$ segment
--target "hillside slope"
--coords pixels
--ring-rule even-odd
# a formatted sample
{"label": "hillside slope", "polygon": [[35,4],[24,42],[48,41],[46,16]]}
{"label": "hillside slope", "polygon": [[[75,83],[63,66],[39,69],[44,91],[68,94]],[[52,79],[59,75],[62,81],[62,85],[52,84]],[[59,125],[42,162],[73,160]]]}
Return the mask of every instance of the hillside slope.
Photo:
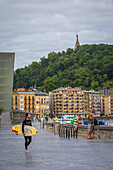
{"label": "hillside slope", "polygon": [[93,44],[95,45],[84,45],[80,46],[74,51],[71,49],[67,49],[66,53],[64,51],[56,53],[55,52],[49,53],[47,58],[44,57],[40,59],[40,62],[34,62],[30,65],[29,66],[24,68],[18,69],[15,71],[14,80],[14,88],[16,88],[23,87],[27,89],[32,86],[37,85],[35,86],[40,87],[40,90],[45,90],[48,92],[54,89],[61,87],[68,86],[75,87],[79,87],[86,90],[93,89],[97,90],[104,86],[109,87],[107,88],[113,87],[113,45],[105,45],[103,44],[97,45]]}

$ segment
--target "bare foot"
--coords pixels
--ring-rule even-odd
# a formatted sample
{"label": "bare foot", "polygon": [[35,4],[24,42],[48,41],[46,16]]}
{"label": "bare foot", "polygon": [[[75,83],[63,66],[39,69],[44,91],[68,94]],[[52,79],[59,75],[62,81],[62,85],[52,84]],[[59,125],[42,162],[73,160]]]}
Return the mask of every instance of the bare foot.
{"label": "bare foot", "polygon": [[29,152],[28,149],[27,150],[25,146],[24,148],[27,153]]}

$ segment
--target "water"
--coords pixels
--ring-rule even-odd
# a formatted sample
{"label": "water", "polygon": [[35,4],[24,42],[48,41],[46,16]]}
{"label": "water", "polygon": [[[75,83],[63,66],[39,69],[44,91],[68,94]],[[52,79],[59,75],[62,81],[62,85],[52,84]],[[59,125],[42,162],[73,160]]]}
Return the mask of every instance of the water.
{"label": "water", "polygon": [[113,170],[113,142],[109,142],[94,140],[88,140],[84,138],[73,139],[59,138],[59,136],[50,133],[45,130],[38,128],[40,127],[38,123],[34,123],[33,127],[36,127],[39,131],[38,135],[34,136],[32,142],[29,147],[30,153],[26,153],[24,149],[24,139],[23,137],[18,135],[18,136],[11,132],[11,127],[13,127],[9,125],[5,126],[0,127],[0,170],[76,170],[105,170],[110,169],[108,170]]}

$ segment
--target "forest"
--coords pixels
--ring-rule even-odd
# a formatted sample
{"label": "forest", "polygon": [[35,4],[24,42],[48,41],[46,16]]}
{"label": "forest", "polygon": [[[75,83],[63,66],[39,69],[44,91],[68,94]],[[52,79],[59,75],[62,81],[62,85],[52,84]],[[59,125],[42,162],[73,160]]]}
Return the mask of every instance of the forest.
{"label": "forest", "polygon": [[92,45],[82,45],[77,47],[75,51],[74,50],[69,48],[65,51],[59,52],[52,52],[48,54],[47,59],[46,57],[42,57],[39,62],[33,62],[28,66],[23,67],[25,68],[18,68],[14,73],[14,89],[20,88],[24,88],[27,90],[31,87],[37,87],[38,90],[44,91],[48,92],[61,87],[65,87],[69,86],[74,87],[78,87],[85,90],[89,90],[91,89],[98,90],[102,88],[102,87],[113,88],[113,45],[101,44],[98,45],[94,44]]}

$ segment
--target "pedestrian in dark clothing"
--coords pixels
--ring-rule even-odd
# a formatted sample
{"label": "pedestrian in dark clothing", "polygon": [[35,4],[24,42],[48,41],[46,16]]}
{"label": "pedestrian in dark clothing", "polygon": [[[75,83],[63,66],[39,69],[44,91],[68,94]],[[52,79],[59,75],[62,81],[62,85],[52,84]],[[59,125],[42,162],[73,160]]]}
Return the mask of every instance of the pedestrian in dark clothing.
{"label": "pedestrian in dark clothing", "polygon": [[32,124],[30,119],[31,115],[28,113],[27,112],[26,117],[22,124],[22,129],[23,135],[25,139],[25,147],[24,147],[26,151],[26,152],[30,152],[28,150],[28,146],[31,142],[32,141],[32,137],[30,136],[24,136],[26,135],[24,131],[24,126],[27,125],[32,126]]}

